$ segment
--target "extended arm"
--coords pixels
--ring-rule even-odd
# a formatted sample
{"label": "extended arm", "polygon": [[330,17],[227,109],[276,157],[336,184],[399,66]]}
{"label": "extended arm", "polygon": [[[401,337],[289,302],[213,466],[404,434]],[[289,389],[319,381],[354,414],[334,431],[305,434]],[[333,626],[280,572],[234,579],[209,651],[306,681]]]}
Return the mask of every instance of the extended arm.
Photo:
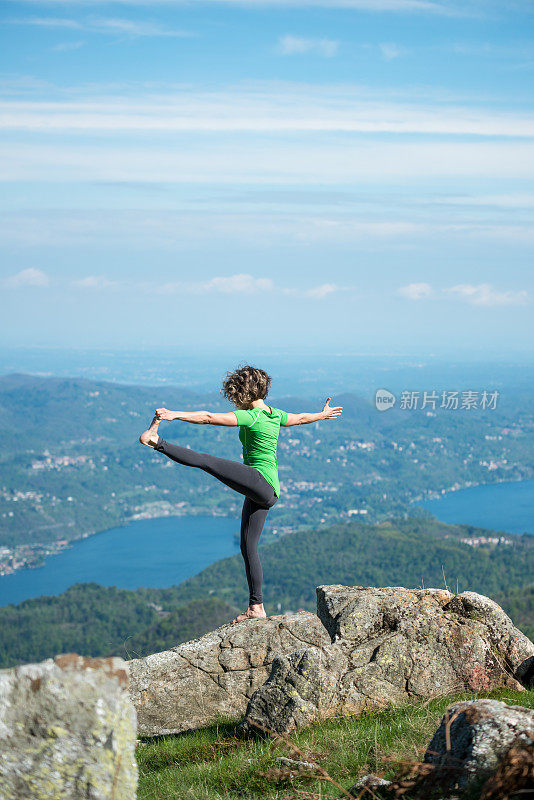
{"label": "extended arm", "polygon": [[307,413],[307,412],[296,414],[287,413],[287,421],[283,427],[295,426],[296,425],[307,424],[325,419],[332,419],[341,415],[342,411],[342,407],[330,407],[329,405],[331,398],[327,398],[323,411],[315,413]]}
{"label": "extended arm", "polygon": [[237,420],[236,415],[232,412],[192,411],[194,412],[182,411],[171,411],[165,408],[158,408],[155,415],[161,420],[178,420],[196,424],[207,424],[223,426],[237,426]]}

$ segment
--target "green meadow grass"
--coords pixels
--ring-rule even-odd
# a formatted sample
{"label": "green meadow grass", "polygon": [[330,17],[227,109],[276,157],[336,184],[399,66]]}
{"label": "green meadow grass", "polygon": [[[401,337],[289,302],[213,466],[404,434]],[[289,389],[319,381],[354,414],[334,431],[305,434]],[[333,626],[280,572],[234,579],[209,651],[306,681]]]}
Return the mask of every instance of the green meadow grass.
{"label": "green meadow grass", "polygon": [[341,797],[341,790],[326,780],[301,776],[283,777],[274,773],[278,766],[276,757],[282,755],[315,762],[346,790],[369,771],[391,779],[403,762],[420,760],[446,708],[455,701],[488,697],[534,709],[534,691],[517,692],[500,688],[488,693],[475,694],[466,692],[428,701],[413,702],[379,711],[369,712],[356,716],[331,719],[292,734],[289,738],[303,752],[301,756],[291,753],[286,745],[269,737],[252,740],[242,740],[234,736],[236,720],[223,720],[203,730],[143,740],[137,746],[139,773],[138,800],[251,800],[265,798],[284,800]]}

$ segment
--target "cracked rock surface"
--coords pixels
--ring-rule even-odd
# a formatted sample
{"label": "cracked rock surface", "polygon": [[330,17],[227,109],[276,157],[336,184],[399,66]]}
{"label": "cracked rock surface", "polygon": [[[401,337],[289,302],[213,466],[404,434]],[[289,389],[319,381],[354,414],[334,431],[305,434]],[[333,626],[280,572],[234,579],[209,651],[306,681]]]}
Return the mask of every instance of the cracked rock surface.
{"label": "cracked rock surface", "polygon": [[0,671],[0,797],[4,800],[59,800],[64,797],[73,800],[131,800],[136,797],[138,770],[135,757],[136,715],[128,694],[128,675],[126,663],[119,658],[88,658],[70,653],[60,655],[37,664],[28,664]]}
{"label": "cracked rock surface", "polygon": [[440,589],[407,589],[403,587],[349,587],[334,585],[317,587],[318,615],[331,637],[330,643],[308,648],[300,647],[293,652],[275,657],[269,678],[251,697],[240,731],[244,736],[259,726],[281,733],[309,724],[314,720],[341,713],[352,714],[413,698],[426,698],[464,690],[485,691],[501,685],[521,690],[533,682],[534,644],[514,626],[502,609],[487,597],[471,592],[456,595]]}
{"label": "cracked rock surface", "polygon": [[266,619],[251,619],[238,623],[225,625],[196,640],[181,644],[172,649],[129,661],[130,683],[130,695],[137,712],[138,735],[151,736],[181,732],[206,726],[221,716],[237,717],[244,712],[251,696],[267,679],[275,656],[291,653],[299,648],[321,647],[330,641],[329,635],[316,615],[304,611],[291,614],[273,616]]}

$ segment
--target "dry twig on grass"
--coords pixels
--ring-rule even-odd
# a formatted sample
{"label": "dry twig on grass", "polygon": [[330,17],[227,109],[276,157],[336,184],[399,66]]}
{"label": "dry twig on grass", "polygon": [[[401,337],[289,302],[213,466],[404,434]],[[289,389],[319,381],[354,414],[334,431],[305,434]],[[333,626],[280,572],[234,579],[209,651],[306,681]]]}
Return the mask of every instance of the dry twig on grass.
{"label": "dry twig on grass", "polygon": [[[273,738],[275,744],[282,744],[288,748],[293,759],[296,755],[304,761],[308,760],[305,753],[293,742],[287,734],[283,733],[278,733],[263,726],[259,723],[248,719],[249,724],[255,728],[269,735]],[[309,769],[297,771],[298,777],[303,777],[312,778],[316,780],[322,780],[330,783],[340,791],[344,797],[354,800],[354,795],[349,792],[340,784],[323,768],[315,762],[310,762],[313,767],[313,771]],[[287,768],[272,768],[264,775],[277,779],[295,777],[293,771]],[[364,788],[358,797],[364,797],[367,792],[371,798],[381,799],[369,788]]]}

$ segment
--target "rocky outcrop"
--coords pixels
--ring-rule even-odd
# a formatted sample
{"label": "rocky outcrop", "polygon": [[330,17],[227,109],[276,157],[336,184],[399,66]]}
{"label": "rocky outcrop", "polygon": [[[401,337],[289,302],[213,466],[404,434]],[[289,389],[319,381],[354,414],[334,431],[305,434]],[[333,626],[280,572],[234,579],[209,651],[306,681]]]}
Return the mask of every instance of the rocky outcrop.
{"label": "rocky outcrop", "polygon": [[401,703],[409,698],[426,698],[465,690],[486,691],[500,685],[521,690],[533,680],[534,644],[516,628],[498,605],[483,596],[468,591],[456,596],[447,591],[434,589],[410,590],[403,587],[347,587],[335,585],[317,587],[318,615],[331,637],[331,643],[317,647],[300,647],[293,652],[275,657],[269,679],[251,697],[239,731],[245,735],[261,727],[278,732],[285,732],[335,714],[356,714],[366,709]]}
{"label": "rocky outcrop", "polygon": [[[425,753],[423,763],[434,765],[435,769],[416,785],[423,794],[428,785],[438,785],[444,793],[460,790],[464,793],[478,789],[494,774],[513,743],[517,745],[523,738],[526,745],[532,749],[534,734],[534,710],[525,707],[488,699],[456,703],[448,708]],[[534,788],[534,774],[533,770],[531,787]]]}
{"label": "rocky outcrop", "polygon": [[405,796],[418,800],[437,798],[444,800],[460,800],[477,797],[481,800],[507,800],[518,796],[530,797],[534,788],[534,710],[489,699],[462,701],[449,706],[427,748],[422,762],[414,764],[409,775],[398,780],[388,781],[375,775],[366,775],[348,790],[355,797],[365,797],[364,787],[373,789],[373,796],[387,800]]}
{"label": "rocky outcrop", "polygon": [[128,673],[126,663],[118,658],[86,658],[73,654],[64,654],[37,664],[31,664],[0,671],[0,797],[5,800],[68,798],[72,800],[130,800],[136,796],[138,771],[135,758],[136,714],[128,695]]}
{"label": "rocky outcrop", "polygon": [[273,616],[265,620],[249,620],[236,624],[227,624],[196,640],[181,644],[172,649],[128,662],[130,674],[130,694],[137,711],[139,735],[147,736],[175,733],[206,726],[221,716],[236,717],[243,714],[251,696],[267,679],[275,656],[291,652],[298,648],[322,647],[331,640],[317,615],[305,611],[292,614]]}

